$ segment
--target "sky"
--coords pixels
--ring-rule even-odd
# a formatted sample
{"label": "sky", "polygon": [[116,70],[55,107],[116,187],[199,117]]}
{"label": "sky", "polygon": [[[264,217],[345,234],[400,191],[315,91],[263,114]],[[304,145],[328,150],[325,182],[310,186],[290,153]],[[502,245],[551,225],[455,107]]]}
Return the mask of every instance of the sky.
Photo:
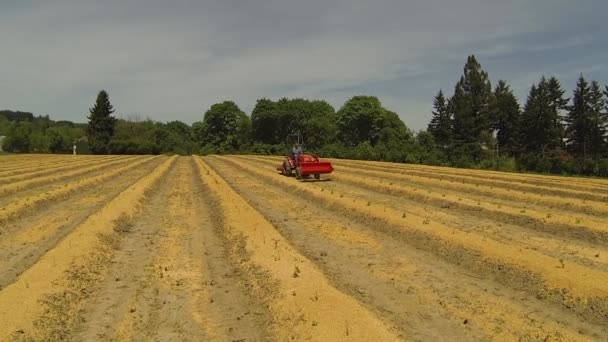
{"label": "sky", "polygon": [[426,128],[431,115],[433,98],[440,88],[450,96],[468,55],[474,54],[495,85],[499,79],[507,80],[523,105],[530,86],[544,76],[556,76],[570,95],[580,74],[604,84],[608,84],[608,26],[604,24],[608,9],[606,0],[507,0],[240,0],[120,0],[92,1],[84,0],[0,1],[0,109],[28,111],[56,119],[84,122],[99,90],[107,90],[118,115],[133,118],[149,118],[160,121],[180,120],[189,123],[202,120],[204,113],[212,104],[226,100],[233,100],[249,115],[258,98],[302,98],[327,100],[338,110],[346,100],[356,95],[375,95],[389,109],[398,113],[408,127],[417,130]]}

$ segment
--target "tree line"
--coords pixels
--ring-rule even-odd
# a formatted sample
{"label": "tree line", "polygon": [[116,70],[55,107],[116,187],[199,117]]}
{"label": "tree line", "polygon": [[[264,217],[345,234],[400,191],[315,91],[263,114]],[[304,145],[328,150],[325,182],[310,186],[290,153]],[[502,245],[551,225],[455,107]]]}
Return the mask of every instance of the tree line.
{"label": "tree line", "polygon": [[489,167],[514,170],[608,176],[608,86],[603,89],[597,81],[588,81],[581,74],[570,99],[565,96],[566,92],[555,77],[543,77],[530,88],[525,104],[521,107],[509,86],[504,80],[499,80],[493,90],[488,75],[473,56],[469,56],[462,77],[455,85],[453,95],[449,98],[440,90],[434,100],[433,115],[427,130],[433,137],[435,146],[439,150],[441,162],[447,165],[466,167]]}
{"label": "tree line", "polygon": [[179,121],[162,122],[116,118],[108,93],[100,91],[85,124],[51,120],[46,116],[35,116],[31,113],[0,111],[0,135],[6,135],[3,145],[6,152],[69,153],[75,143],[80,153],[107,154],[184,154],[239,153],[284,154],[291,145],[301,139],[307,151],[326,157],[346,158],[518,171],[608,176],[608,87],[602,89],[597,81],[588,81],[581,74],[571,98],[567,98],[560,82],[554,77],[543,77],[532,87],[522,108],[507,82],[500,79],[493,88],[489,77],[474,56],[469,56],[451,97],[440,90],[434,100],[431,120],[426,130],[414,132],[392,111],[384,107],[378,98],[373,96],[353,96],[337,110],[324,100],[292,99],[283,98],[276,101],[266,98],[258,99],[250,117],[231,101],[214,104],[204,113],[202,120],[189,125]]}

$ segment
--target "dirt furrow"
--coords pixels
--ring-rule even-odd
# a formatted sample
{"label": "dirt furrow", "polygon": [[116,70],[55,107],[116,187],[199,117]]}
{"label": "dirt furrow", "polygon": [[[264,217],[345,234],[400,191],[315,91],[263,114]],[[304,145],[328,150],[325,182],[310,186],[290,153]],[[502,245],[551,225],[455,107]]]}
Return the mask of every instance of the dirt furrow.
{"label": "dirt furrow", "polygon": [[32,169],[21,171],[16,174],[4,176],[0,174],[0,185],[12,183],[25,180],[49,175],[60,172],[71,171],[89,165],[101,165],[110,161],[130,158],[127,156],[109,156],[96,159],[78,159],[67,162],[63,162],[57,165],[47,165],[39,170],[32,170]]}
{"label": "dirt furrow", "polygon": [[71,163],[78,160],[102,160],[108,158],[112,158],[116,156],[68,156],[46,155],[46,156],[37,160],[24,163],[17,165],[13,164],[11,167],[7,167],[0,170],[0,176],[4,177],[7,176],[12,176],[27,172],[34,172],[43,170],[49,167],[55,167]]}
{"label": "dirt furrow", "polygon": [[[436,340],[450,336],[455,340],[526,339],[561,338],[574,340],[589,339],[607,332],[586,323],[575,315],[563,312],[560,308],[548,309],[545,303],[522,291],[513,291],[489,280],[466,274],[430,254],[412,248],[389,234],[372,230],[367,225],[340,215],[316,203],[292,194],[284,189],[273,184],[261,183],[258,177],[250,176],[246,173],[235,173],[232,165],[211,157],[207,162],[227,180],[229,184],[259,210],[304,254],[312,260],[341,288],[364,303],[379,315],[388,319],[406,334],[416,340]],[[538,322],[551,322],[560,319],[562,324]],[[578,331],[589,332],[581,335]]]}
{"label": "dirt furrow", "polygon": [[381,162],[375,161],[360,161],[341,159],[338,161],[352,162],[392,169],[399,169],[417,171],[429,172],[447,175],[474,177],[483,180],[498,180],[510,182],[518,182],[537,185],[544,185],[553,186],[557,184],[562,184],[566,186],[578,186],[582,191],[591,187],[608,187],[608,181],[600,178],[594,178],[576,177],[556,175],[544,175],[529,173],[521,173],[474,169],[466,169],[436,166],[431,166],[414,164],[396,163]]}
{"label": "dirt furrow", "polygon": [[162,159],[153,159],[146,163],[106,182],[97,184],[78,192],[62,201],[57,201],[44,206],[14,222],[0,224],[0,289],[11,283],[24,271],[34,264],[38,258],[52,248],[91,214],[98,210],[107,202],[158,166]]}
{"label": "dirt furrow", "polygon": [[373,223],[376,228],[399,232],[403,239],[410,244],[432,252],[450,261],[468,268],[472,271],[495,277],[507,286],[522,287],[538,296],[568,307],[591,321],[608,323],[608,289],[603,284],[608,278],[608,273],[588,268],[577,264],[567,265],[560,261],[537,252],[508,245],[492,239],[463,231],[434,221],[429,217],[424,217],[377,206],[362,198],[354,198],[348,194],[319,192],[318,189],[312,189],[304,183],[294,182],[288,178],[247,167],[248,163],[244,163],[234,158],[225,158],[239,170],[252,173],[266,181],[284,186],[290,191],[294,191],[310,200],[318,201],[343,214]]}
{"label": "dirt furrow", "polygon": [[99,281],[113,253],[116,242],[120,240],[120,234],[131,218],[141,212],[141,202],[145,197],[146,192],[155,186],[166,173],[176,159],[171,157],[152,172],[121,193],[97,212],[93,214],[19,277],[15,282],[0,291],[0,340],[68,340],[72,338],[75,326],[81,323],[77,314],[81,309],[82,302],[90,296],[90,289]]}
{"label": "dirt furrow", "polygon": [[357,301],[334,288],[316,266],[309,260],[294,249],[266,219],[225,183],[223,179],[199,159],[197,163],[201,171],[202,180],[220,204],[224,227],[234,243],[242,246],[242,267],[254,273],[250,276],[254,290],[267,300],[273,316],[270,326],[275,340],[305,340],[309,339],[322,341],[333,340],[398,340],[397,335]]}
{"label": "dirt furrow", "polygon": [[402,164],[396,164],[397,166],[376,165],[369,162],[337,161],[353,167],[361,166],[378,170],[383,170],[397,174],[412,175],[434,179],[441,179],[468,184],[479,185],[483,184],[497,188],[514,189],[526,192],[550,195],[573,197],[602,202],[608,202],[608,198],[605,194],[597,193],[597,189],[606,189],[607,184],[603,182],[591,183],[583,185],[576,185],[576,180],[564,177],[563,180],[545,181],[538,182],[525,178],[520,175],[513,177],[487,177],[485,172],[479,175],[473,170],[465,170],[461,173],[447,172],[443,172],[436,168],[419,170],[410,165]]}
{"label": "dirt furrow", "polygon": [[[446,212],[450,214],[455,211],[482,219],[489,217],[496,221],[508,224],[515,223],[527,229],[532,229],[553,234],[559,234],[563,236],[603,244],[608,243],[608,215],[595,216],[583,215],[567,215],[555,210],[541,207],[537,210],[526,205],[514,207],[498,199],[488,198],[471,198],[465,194],[456,195],[440,190],[423,189],[409,184],[384,181],[373,176],[367,176],[364,171],[358,172],[351,169],[340,170],[330,176],[341,183],[349,184],[382,194],[389,194],[403,199],[426,204],[436,207],[438,211]],[[256,158],[271,168],[275,163],[268,161],[262,161]],[[252,160],[248,157],[238,157],[244,160]]]}
{"label": "dirt furrow", "polygon": [[85,178],[81,178],[71,182],[47,190],[47,191],[22,198],[18,198],[13,200],[3,207],[0,213],[0,224],[3,224],[24,214],[27,210],[31,210],[36,207],[48,202],[62,198],[82,189],[101,183],[118,176],[130,170],[148,162],[155,157],[145,157],[123,166],[112,169],[93,177]]}
{"label": "dirt furrow", "polygon": [[12,174],[20,172],[45,169],[44,168],[68,162],[76,158],[81,159],[97,159],[93,156],[77,156],[77,157],[65,155],[27,155],[32,158],[28,161],[10,162],[6,162],[6,156],[0,156],[0,157],[3,162],[2,167],[0,167],[0,175]]}
{"label": "dirt furrow", "polygon": [[0,188],[0,196],[4,201],[8,195],[27,190],[33,189],[40,186],[55,184],[65,180],[70,181],[75,178],[81,177],[91,173],[107,170],[119,165],[123,165],[131,163],[134,161],[144,159],[141,157],[132,157],[125,159],[113,160],[93,165],[87,165],[83,167],[78,167],[70,171],[56,173],[41,177],[37,177],[20,181],[12,182],[9,184],[2,185]]}
{"label": "dirt furrow", "polygon": [[424,188],[462,194],[468,197],[488,198],[499,199],[503,201],[507,200],[511,203],[520,205],[524,203],[537,207],[541,207],[555,208],[577,214],[586,213],[593,215],[601,215],[608,218],[608,203],[583,200],[569,197],[553,196],[531,193],[527,193],[509,188],[497,188],[481,184],[466,184],[440,179],[440,180],[417,176],[411,176],[407,174],[397,174],[384,171],[380,171],[351,166],[345,166],[339,163],[335,163],[339,167],[339,171],[351,174],[360,174],[372,178],[385,180],[388,183],[402,183],[419,186]]}
{"label": "dirt furrow", "polygon": [[[592,201],[603,203],[608,203],[608,196],[604,194],[608,188],[608,183],[599,180],[595,183],[583,186],[572,185],[580,178],[561,177],[562,181],[548,181],[540,182],[530,181],[528,175],[514,174],[507,177],[488,177],[487,175],[490,171],[463,169],[456,173],[449,171],[442,172],[440,167],[427,167],[421,170],[419,165],[362,161],[339,159],[332,159],[336,165],[340,165],[367,170],[380,171],[403,177],[415,177],[432,181],[444,181],[474,186],[488,186],[496,189],[515,190],[527,194],[546,195]],[[274,161],[281,160],[276,157],[255,156],[255,157]],[[481,172],[481,176],[477,176],[475,172]]]}
{"label": "dirt furrow", "polygon": [[[555,227],[529,227],[536,223],[523,217],[516,216],[514,220],[508,215],[492,215],[480,209],[479,205],[496,200],[480,198],[473,202],[471,206],[462,208],[461,203],[451,203],[443,197],[429,198],[428,194],[434,193],[435,189],[415,188],[403,195],[399,189],[395,189],[395,183],[374,177],[363,177],[359,174],[354,174],[350,177],[341,177],[346,174],[343,169],[339,169],[329,177],[338,181],[329,183],[309,183],[314,187],[323,187],[328,193],[338,192],[348,194],[352,197],[364,199],[369,198],[376,206],[392,208],[401,212],[412,213],[421,217],[428,217],[432,216],[433,220],[466,232],[473,232],[509,244],[537,251],[549,256],[608,272],[608,249],[605,244],[588,242],[589,234],[582,236],[578,228],[571,232],[566,230],[564,234],[555,234]],[[238,159],[251,160],[262,165],[270,172],[274,171],[277,162],[269,162],[267,158],[250,157],[244,158],[238,155]],[[576,219],[586,215],[575,214],[573,220],[576,225]],[[457,199],[469,198],[467,194],[458,195]],[[502,201],[497,201],[496,208],[504,206]],[[545,225],[547,218],[543,217],[541,221]],[[524,215],[520,212],[514,212],[515,215]],[[571,239],[578,234],[580,239]],[[590,217],[595,220],[602,221],[597,217]],[[599,240],[592,235],[592,241]],[[439,192],[444,196],[447,192]]]}
{"label": "dirt furrow", "polygon": [[83,313],[84,324],[80,327],[79,340],[149,340],[164,341],[168,340],[191,341],[214,340],[266,340],[264,322],[268,319],[265,308],[249,295],[245,280],[239,273],[229,255],[219,227],[213,218],[212,205],[208,202],[192,158],[179,158],[175,166],[166,177],[167,181],[162,183],[148,198],[141,216],[136,220],[124,238],[107,272],[112,275],[100,284],[89,301]]}

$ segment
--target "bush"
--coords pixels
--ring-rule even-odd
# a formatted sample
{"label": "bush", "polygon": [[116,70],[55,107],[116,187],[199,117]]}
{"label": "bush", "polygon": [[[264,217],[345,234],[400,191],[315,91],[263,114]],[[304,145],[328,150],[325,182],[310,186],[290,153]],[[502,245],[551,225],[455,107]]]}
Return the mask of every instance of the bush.
{"label": "bush", "polygon": [[108,146],[108,150],[109,150],[111,154],[118,154],[141,155],[156,155],[160,153],[160,148],[155,144],[151,142],[147,141],[143,141],[135,139],[131,139],[127,140],[111,140]]}
{"label": "bush", "polygon": [[608,177],[608,158],[604,158],[597,161],[597,168],[596,175],[602,177]]}
{"label": "bush", "polygon": [[284,145],[278,144],[270,144],[256,143],[251,146],[249,150],[250,154],[269,155],[284,155],[288,151],[288,147]]}

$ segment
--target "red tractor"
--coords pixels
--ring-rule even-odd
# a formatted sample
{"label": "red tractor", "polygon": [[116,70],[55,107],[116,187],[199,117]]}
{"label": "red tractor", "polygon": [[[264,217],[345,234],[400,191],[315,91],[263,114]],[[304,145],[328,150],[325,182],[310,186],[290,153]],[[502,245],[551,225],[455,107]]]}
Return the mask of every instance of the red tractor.
{"label": "red tractor", "polygon": [[295,179],[303,179],[310,178],[311,175],[318,180],[321,174],[328,174],[334,171],[331,162],[324,162],[320,161],[318,156],[314,156],[305,154],[299,154],[298,162],[296,166],[295,157],[289,153],[286,157],[281,166],[277,167],[277,171],[286,176],[293,176],[295,171]]}

